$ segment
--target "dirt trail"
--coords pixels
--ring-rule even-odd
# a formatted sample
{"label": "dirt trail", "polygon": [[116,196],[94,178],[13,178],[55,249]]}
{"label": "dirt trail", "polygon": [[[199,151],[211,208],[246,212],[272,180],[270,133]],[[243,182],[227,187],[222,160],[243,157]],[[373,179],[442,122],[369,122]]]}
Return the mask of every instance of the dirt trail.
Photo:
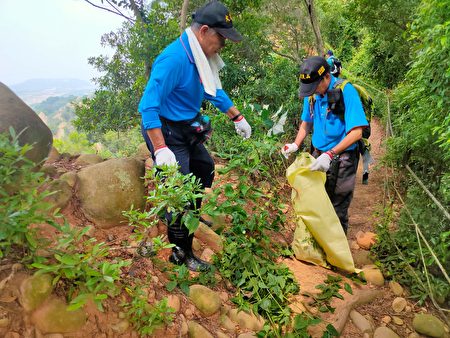
{"label": "dirt trail", "polygon": [[[337,309],[334,314],[328,313],[320,314],[321,318],[333,324],[341,333],[341,337],[346,338],[363,337],[363,333],[348,319],[349,312],[354,309],[370,320],[373,328],[386,325],[401,337],[408,337],[413,330],[411,323],[415,312],[421,309],[408,301],[408,309],[396,314],[392,308],[392,303],[396,296],[392,293],[387,280],[382,287],[371,285],[358,285],[348,280],[344,274],[340,276],[353,287],[353,295],[349,295],[342,289],[340,293],[344,296],[344,300],[333,299],[331,305]],[[372,264],[368,251],[358,248],[356,244],[356,236],[358,232],[375,232],[383,205],[385,171],[381,164],[381,160],[384,153],[383,143],[384,139],[384,129],[378,120],[372,120],[371,144],[372,144],[371,152],[374,162],[371,166],[368,186],[362,184],[362,160],[359,165],[354,196],[349,212],[349,225],[348,238],[356,267],[361,268],[363,264]],[[300,284],[301,292],[319,293],[315,286],[322,283],[328,275],[340,275],[340,273],[303,263],[294,259],[283,260],[293,272]],[[303,295],[293,298],[292,308],[301,312],[303,304],[309,300]],[[394,316],[402,320],[403,324],[394,324],[392,320]],[[317,332],[311,332],[313,337],[320,336],[320,327]]]}

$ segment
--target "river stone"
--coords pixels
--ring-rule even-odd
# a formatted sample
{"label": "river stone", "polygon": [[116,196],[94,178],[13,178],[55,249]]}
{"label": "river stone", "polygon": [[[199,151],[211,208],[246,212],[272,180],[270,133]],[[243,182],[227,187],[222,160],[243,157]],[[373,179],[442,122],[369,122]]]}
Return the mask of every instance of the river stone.
{"label": "river stone", "polygon": [[194,304],[200,311],[204,316],[208,316],[212,315],[217,312],[220,308],[221,304],[221,300],[219,294],[212,290],[202,285],[191,285],[190,288],[189,297]]}
{"label": "river stone", "polygon": [[220,324],[222,328],[226,330],[226,331],[234,334],[236,330],[236,324],[225,314],[224,314],[220,316],[219,321]]}
{"label": "river stone", "polygon": [[136,209],[141,209],[144,204],[144,187],[142,178],[144,174],[144,164],[132,158],[121,158],[119,159],[112,159],[93,165],[84,168],[78,172],[78,196],[80,200],[82,208],[86,216],[100,228],[107,228],[117,225],[126,220],[122,213],[125,210],[129,210],[132,206]]}
{"label": "river stone", "polygon": [[379,286],[383,286],[384,284],[384,278],[380,270],[374,265],[368,265],[363,267],[364,276],[366,281],[374,285]]}
{"label": "river stone", "polygon": [[389,284],[389,286],[392,292],[397,296],[401,296],[403,293],[403,288],[398,282],[394,281],[390,281]]}
{"label": "river stone", "polygon": [[198,227],[195,233],[195,237],[199,239],[199,240],[203,242],[216,253],[221,252],[223,249],[223,243],[221,237],[210,228],[206,225],[201,222],[200,222]]}
{"label": "river stone", "polygon": [[237,309],[231,309],[228,314],[231,320],[237,323],[242,328],[251,330],[257,332],[263,329],[264,324],[264,320],[261,316],[257,316],[251,312],[249,313],[245,311],[241,311]]}
{"label": "river stone", "polygon": [[188,324],[188,329],[189,337],[192,338],[214,338],[214,336],[206,329],[201,325],[194,321],[189,321]]}
{"label": "river stone", "polygon": [[400,338],[399,334],[398,336],[394,331],[393,332],[390,328],[381,326],[376,329],[374,333],[373,338]]}
{"label": "river stone", "polygon": [[239,334],[237,338],[255,338],[257,337],[255,333],[249,332],[245,332],[247,333],[243,333]]}
{"label": "river stone", "polygon": [[402,312],[405,308],[407,304],[407,302],[405,298],[401,297],[397,297],[393,300],[392,305],[392,307],[395,312],[398,313]]}
{"label": "river stone", "polygon": [[21,133],[19,137],[19,145],[30,144],[34,147],[25,154],[28,158],[37,164],[42,162],[48,155],[52,146],[53,138],[51,131],[34,111],[12,91],[5,85],[0,82],[0,133],[8,133],[11,126],[17,134]]}
{"label": "river stone", "polygon": [[103,162],[103,160],[99,155],[95,154],[82,154],[75,160],[74,164],[80,166],[87,166]]}
{"label": "river stone", "polygon": [[230,338],[228,335],[220,331],[216,331],[216,334],[217,338]]}
{"label": "river stone", "polygon": [[72,311],[67,311],[67,305],[61,300],[57,298],[51,298],[36,310],[32,315],[31,320],[34,325],[44,334],[51,333],[66,333],[79,331],[86,321],[86,315],[84,311],[80,309]]}
{"label": "river stone", "polygon": [[181,307],[181,303],[180,298],[176,295],[168,295],[167,300],[167,306],[173,309],[174,309],[175,313],[179,312]]}
{"label": "river stone", "polygon": [[358,312],[354,310],[353,309],[350,313],[350,317],[354,325],[363,333],[369,333],[373,332],[373,328],[369,320],[366,319],[363,315]]}
{"label": "river stone", "polygon": [[429,314],[416,314],[413,320],[413,327],[416,332],[432,337],[443,337],[445,333],[444,323],[441,320],[434,316]]}
{"label": "river stone", "polygon": [[44,274],[36,275],[36,274],[28,278],[23,281],[20,287],[20,295],[19,300],[22,306],[27,313],[34,310],[48,298],[52,291],[52,278],[49,274]]}

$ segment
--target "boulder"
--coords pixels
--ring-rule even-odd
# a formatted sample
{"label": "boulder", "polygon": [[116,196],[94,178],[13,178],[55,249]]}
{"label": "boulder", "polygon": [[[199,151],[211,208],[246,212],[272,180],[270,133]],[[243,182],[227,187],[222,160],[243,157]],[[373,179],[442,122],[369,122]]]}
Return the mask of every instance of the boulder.
{"label": "boulder", "polygon": [[210,228],[206,225],[201,222],[200,223],[195,233],[195,237],[204,243],[215,252],[217,253],[222,251],[223,249],[223,242],[220,236],[216,233]]}
{"label": "boulder", "polygon": [[52,194],[46,197],[45,200],[53,205],[54,208],[58,208],[63,209],[67,205],[70,200],[72,196],[72,189],[69,184],[65,181],[60,179],[55,179],[57,180],[51,181],[47,189],[50,192],[52,192]]}
{"label": "boulder", "polygon": [[142,143],[138,146],[136,154],[133,156],[137,159],[141,161],[145,161],[151,157],[150,151],[149,151],[145,142],[143,143]]}
{"label": "boulder", "polygon": [[95,154],[82,154],[75,160],[74,164],[81,166],[86,166],[95,164],[103,162],[103,160],[99,155]]}
{"label": "boulder", "polygon": [[84,168],[78,172],[78,196],[80,200],[82,208],[86,216],[98,226],[102,228],[108,228],[119,224],[126,220],[122,215],[122,211],[129,210],[132,206],[136,209],[141,209],[144,204],[144,186],[142,178],[144,174],[144,164],[136,159],[130,158],[122,158],[118,159],[111,159],[104,162],[92,165]]}
{"label": "boulder", "polygon": [[362,270],[363,270],[365,280],[370,283],[377,286],[383,286],[384,284],[384,277],[381,271],[374,265],[368,265],[364,266]]}
{"label": "boulder", "polygon": [[209,316],[219,311],[222,302],[218,293],[202,285],[190,285],[189,297],[194,304],[200,311],[204,316]]}
{"label": "boulder", "polygon": [[86,315],[84,311],[80,309],[72,311],[67,311],[67,305],[61,300],[55,297],[53,297],[46,302],[33,313],[31,319],[32,323],[43,333],[60,333],[77,332],[83,327],[86,322]]}
{"label": "boulder", "polygon": [[390,328],[381,326],[376,329],[374,333],[373,338],[400,338],[400,336],[392,330]]}
{"label": "boulder", "polygon": [[441,320],[434,316],[429,314],[418,314],[414,316],[413,323],[412,322],[414,330],[421,334],[423,334],[432,337],[443,337],[445,333],[445,329],[444,324]]}
{"label": "boulder", "polygon": [[9,133],[8,129],[12,126],[17,134],[21,133],[19,137],[19,145],[29,144],[34,146],[26,155],[29,159],[36,163],[41,163],[48,156],[52,146],[53,138],[51,131],[34,111],[13,92],[7,86],[0,82],[0,133]]}
{"label": "boulder", "polygon": [[189,321],[188,324],[189,337],[192,338],[212,338],[214,337],[208,330],[198,323],[194,321]]}
{"label": "boulder", "polygon": [[20,295],[19,300],[22,306],[27,313],[35,309],[48,298],[51,293],[53,289],[52,284],[52,277],[47,274],[42,274],[40,275],[35,275],[28,278],[23,281],[20,288]]}

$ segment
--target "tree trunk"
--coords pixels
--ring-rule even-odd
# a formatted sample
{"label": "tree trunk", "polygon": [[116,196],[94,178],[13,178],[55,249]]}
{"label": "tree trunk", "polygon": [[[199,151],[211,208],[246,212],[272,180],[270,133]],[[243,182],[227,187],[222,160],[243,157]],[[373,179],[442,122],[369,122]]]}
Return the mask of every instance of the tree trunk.
{"label": "tree trunk", "polygon": [[183,0],[183,2],[180,19],[180,32],[181,34],[184,30],[186,25],[186,19],[189,2],[189,0]]}
{"label": "tree trunk", "polygon": [[304,0],[309,17],[312,26],[316,41],[316,48],[319,55],[322,56],[324,55],[323,41],[321,36],[320,29],[316,15],[314,4],[314,0]]}

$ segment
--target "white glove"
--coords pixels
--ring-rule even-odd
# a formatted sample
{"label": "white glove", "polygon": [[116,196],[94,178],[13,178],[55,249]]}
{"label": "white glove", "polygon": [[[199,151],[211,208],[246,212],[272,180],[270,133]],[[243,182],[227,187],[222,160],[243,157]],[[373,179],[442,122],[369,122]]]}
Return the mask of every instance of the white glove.
{"label": "white glove", "polygon": [[159,149],[155,151],[154,156],[155,154],[155,165],[159,166],[162,165],[177,165],[177,161],[175,156],[173,152],[166,146],[164,147]]}
{"label": "white glove", "polygon": [[312,171],[320,171],[327,172],[330,166],[331,161],[332,157],[331,153],[327,152],[325,152],[320,155],[308,168]]}
{"label": "white glove", "polygon": [[235,123],[235,127],[237,134],[241,136],[245,139],[246,139],[250,138],[252,129],[248,122],[246,121],[245,117],[241,116],[243,117],[239,120],[234,122]]}
{"label": "white glove", "polygon": [[296,152],[298,149],[298,147],[296,143],[289,143],[291,144],[286,144],[282,147],[281,152],[283,156],[287,159],[291,153]]}

